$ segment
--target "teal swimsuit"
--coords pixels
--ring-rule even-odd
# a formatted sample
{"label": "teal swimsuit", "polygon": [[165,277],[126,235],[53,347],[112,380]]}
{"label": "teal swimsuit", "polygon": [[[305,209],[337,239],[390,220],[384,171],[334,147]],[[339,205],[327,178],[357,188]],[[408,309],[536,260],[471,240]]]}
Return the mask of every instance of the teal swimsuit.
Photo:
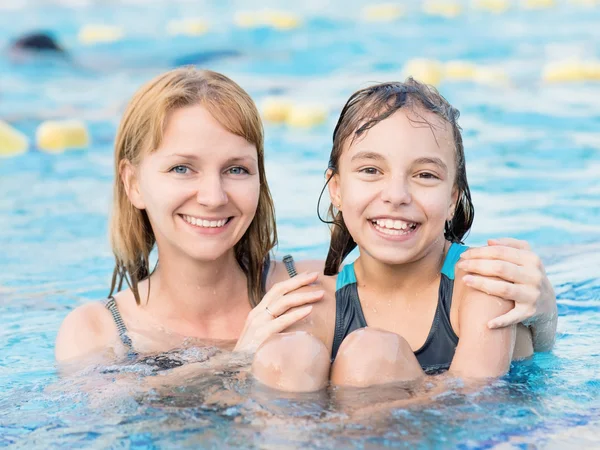
{"label": "teal swimsuit", "polygon": [[[423,346],[414,352],[422,368],[428,373],[433,373],[448,369],[453,358],[458,341],[458,337],[454,332],[451,325],[450,314],[454,281],[455,267],[461,254],[469,248],[459,244],[453,243],[448,250],[441,272],[441,277],[438,294],[438,302],[431,329]],[[358,295],[357,282],[353,263],[343,267],[337,278],[336,289],[336,319],[332,353],[332,361],[336,357],[339,347],[346,336],[356,330],[367,326]]]}

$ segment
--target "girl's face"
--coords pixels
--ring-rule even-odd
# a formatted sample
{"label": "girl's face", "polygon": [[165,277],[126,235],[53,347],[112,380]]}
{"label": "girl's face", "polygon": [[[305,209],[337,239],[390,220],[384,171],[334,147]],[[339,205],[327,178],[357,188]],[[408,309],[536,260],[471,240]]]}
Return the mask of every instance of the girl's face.
{"label": "girl's face", "polygon": [[[339,170],[329,184],[330,195],[334,205],[339,206],[348,229],[361,251],[384,263],[391,264],[402,264],[420,259],[434,249],[443,246],[445,221],[453,217],[457,194],[454,184],[456,175],[454,141],[451,126],[433,113],[417,110],[413,112],[400,109],[390,117],[378,123],[361,137],[354,140],[350,138],[345,142],[338,166]],[[423,119],[431,123],[432,127],[425,123]]]}
{"label": "girl's face", "polygon": [[159,148],[145,156],[137,168],[126,162],[122,168],[122,176],[130,199],[136,208],[146,210],[155,235],[160,253],[173,252],[186,255],[196,260],[212,261],[231,251],[247,230],[255,215],[258,204],[260,185],[256,147],[241,137],[231,133],[222,127],[202,105],[196,105],[173,110],[168,117],[163,139]]}

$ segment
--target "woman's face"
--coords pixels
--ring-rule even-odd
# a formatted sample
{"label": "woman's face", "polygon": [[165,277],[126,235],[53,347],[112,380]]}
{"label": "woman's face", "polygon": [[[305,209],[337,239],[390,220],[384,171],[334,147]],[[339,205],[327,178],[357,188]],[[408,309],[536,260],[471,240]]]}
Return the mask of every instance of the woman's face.
{"label": "woman's face", "polygon": [[[347,227],[361,251],[382,262],[389,264],[401,264],[420,259],[438,244],[443,243],[445,221],[452,218],[457,198],[454,182],[456,175],[454,141],[451,126],[434,114],[419,110],[412,112],[401,109],[388,118],[378,123],[364,135],[354,140],[347,138],[338,166],[339,170],[330,183],[330,194],[334,205],[341,204],[341,211]],[[427,120],[431,125],[424,123],[423,119]]]}
{"label": "woman's face", "polygon": [[156,238],[160,255],[166,252],[183,254],[195,260],[212,261],[231,251],[249,227],[256,213],[259,198],[260,184],[256,146],[223,128],[202,105],[195,105],[174,110],[169,114],[160,147],[144,156],[138,168],[125,163],[122,174],[129,197],[136,208],[146,210]]}

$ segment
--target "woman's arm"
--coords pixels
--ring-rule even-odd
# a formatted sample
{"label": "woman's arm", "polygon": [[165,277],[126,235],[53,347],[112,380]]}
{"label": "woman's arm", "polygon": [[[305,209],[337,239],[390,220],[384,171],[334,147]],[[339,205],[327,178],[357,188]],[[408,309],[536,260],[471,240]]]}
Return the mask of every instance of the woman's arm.
{"label": "woman's arm", "polygon": [[487,326],[490,320],[509,311],[513,308],[513,302],[480,291],[466,285],[462,281],[463,271],[457,270],[453,302],[458,300],[459,314],[459,342],[449,370],[450,373],[467,378],[484,378],[497,377],[506,373],[509,369],[516,337],[516,325],[493,329]]}
{"label": "woman's arm", "polygon": [[471,288],[514,302],[515,306],[500,317],[491,317],[488,326],[492,328],[502,328],[522,322],[532,329],[534,351],[550,351],[555,341],[557,318],[556,296],[539,256],[532,252],[527,242],[508,238],[488,241],[489,247],[471,248],[463,254],[457,267],[468,273],[464,281]]}

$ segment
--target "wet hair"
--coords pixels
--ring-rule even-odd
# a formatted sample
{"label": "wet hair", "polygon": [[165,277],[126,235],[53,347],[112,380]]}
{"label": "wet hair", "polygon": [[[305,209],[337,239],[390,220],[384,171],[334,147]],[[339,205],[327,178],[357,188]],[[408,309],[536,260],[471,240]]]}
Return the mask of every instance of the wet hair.
{"label": "wet hair", "polygon": [[264,159],[264,133],[259,113],[251,97],[237,84],[226,76],[212,71],[189,68],[178,68],[158,76],[139,89],[128,104],[118,129],[115,145],[115,167],[114,200],[110,229],[111,244],[116,262],[109,295],[120,289],[124,279],[130,287],[138,305],[140,301],[138,282],[150,276],[149,257],[156,241],[146,210],[138,210],[128,198],[121,176],[121,165],[127,161],[136,167],[145,155],[154,151],[160,146],[169,114],[177,109],[200,104],[228,131],[245,139],[256,147],[260,185],[259,199],[255,216],[242,238],[233,246],[236,260],[246,275],[250,304],[256,306],[264,294],[262,273],[270,252],[277,242],[274,207],[265,174]]}
{"label": "wet hair", "polygon": [[[410,119],[411,121],[425,124],[434,129],[435,125],[427,121],[422,112],[431,112],[450,124],[453,134],[456,158],[456,174],[455,185],[458,190],[458,198],[453,219],[446,222],[444,234],[447,240],[460,243],[472,225],[474,214],[474,209],[467,180],[461,129],[458,124],[459,113],[435,88],[419,82],[409,77],[405,82],[386,82],[362,89],[354,93],[346,103],[339,118],[333,134],[333,144],[328,167],[332,172],[326,183],[338,172],[340,159],[344,146],[348,139],[352,139],[351,143],[362,136],[378,123],[386,119],[402,108],[410,109],[419,120]],[[357,245],[350,234],[344,221],[342,213],[331,204],[327,212],[332,221],[326,222],[332,225],[332,234],[324,271],[327,276],[338,273],[341,263]]]}

